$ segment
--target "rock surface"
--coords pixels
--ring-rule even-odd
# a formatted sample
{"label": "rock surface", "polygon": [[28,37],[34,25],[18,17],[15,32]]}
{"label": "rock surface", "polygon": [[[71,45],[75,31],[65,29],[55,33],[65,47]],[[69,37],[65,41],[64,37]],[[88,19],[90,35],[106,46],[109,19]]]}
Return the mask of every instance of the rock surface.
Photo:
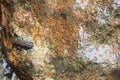
{"label": "rock surface", "polygon": [[[2,16],[2,42],[3,46],[2,51],[8,63],[12,69],[20,79],[21,80],[64,80],[79,80],[77,79],[84,80],[100,80],[98,79],[104,80],[108,79],[109,80],[114,80],[119,78],[119,75],[115,76],[115,73],[111,65],[104,70],[102,66],[101,68],[101,63],[99,64],[95,62],[100,62],[101,58],[96,57],[96,53],[94,58],[92,54],[92,58],[88,58],[90,53],[89,48],[87,48],[89,44],[86,43],[84,39],[86,38],[87,33],[91,33],[92,37],[90,36],[89,36],[91,41],[101,44],[99,45],[96,44],[96,51],[91,52],[91,53],[97,52],[99,48],[100,47],[106,48],[104,47],[106,46],[99,46],[103,43],[101,42],[109,42],[107,43],[115,42],[116,44],[114,49],[119,52],[119,50],[117,46],[119,46],[116,42],[116,41],[120,42],[115,38],[119,39],[118,34],[119,36],[119,24],[117,28],[115,25],[114,18],[113,22],[108,21],[110,24],[112,28],[109,29],[109,25],[103,24],[105,23],[99,24],[99,22],[102,15],[103,18],[103,15],[98,13],[102,11],[102,9],[96,9],[102,7],[100,8],[108,7],[109,9],[113,9],[112,6],[107,6],[105,5],[112,4],[112,1],[110,0],[108,2],[104,2],[105,4],[100,0],[94,0],[90,1],[86,0],[88,2],[86,3],[85,4],[84,0],[81,0],[80,4],[84,4],[82,5],[78,5],[79,3],[77,2],[75,3],[76,0],[21,0],[2,0],[1,2]],[[83,26],[86,31],[86,34],[83,30],[83,34],[79,34],[79,31],[82,30],[79,26],[79,25],[83,25]],[[84,52],[85,50],[86,52],[86,58],[85,55],[83,58]],[[106,57],[104,55],[100,53],[99,57],[100,56]],[[112,20],[113,17],[109,16]],[[78,45],[80,41],[81,43],[82,44]],[[107,17],[106,20],[110,20]],[[82,55],[78,56],[78,53]],[[119,70],[117,70],[117,73],[119,73]],[[94,59],[93,63],[92,59]],[[86,51],[85,48],[88,50]],[[96,1],[96,3],[93,2]],[[96,18],[97,16],[98,20]],[[79,6],[74,6],[77,5]],[[82,37],[79,36],[81,35]],[[83,45],[85,44],[86,46]]]}
{"label": "rock surface", "polygon": [[[62,1],[50,1],[44,0],[39,2],[37,1],[8,1],[6,0],[2,1],[2,16],[3,20],[2,21],[3,29],[2,34],[3,52],[8,62],[12,69],[18,76],[21,80],[36,80],[36,76],[37,76],[37,80],[41,80],[43,78],[52,78],[48,75],[46,75],[46,70],[54,66],[46,64],[48,63],[53,59],[58,57],[59,56],[67,56],[72,58],[72,55],[76,54],[78,33],[77,26],[76,28],[77,23],[73,18],[72,20],[73,15],[68,13],[72,11],[71,10],[72,6],[68,5],[65,3],[63,4]],[[63,54],[65,49],[68,49],[67,54]],[[74,1],[68,1],[68,3],[72,5]],[[63,6],[59,7],[58,5],[63,5]],[[55,8],[56,7],[55,11],[53,8]],[[66,8],[65,6],[66,4],[67,6]]]}

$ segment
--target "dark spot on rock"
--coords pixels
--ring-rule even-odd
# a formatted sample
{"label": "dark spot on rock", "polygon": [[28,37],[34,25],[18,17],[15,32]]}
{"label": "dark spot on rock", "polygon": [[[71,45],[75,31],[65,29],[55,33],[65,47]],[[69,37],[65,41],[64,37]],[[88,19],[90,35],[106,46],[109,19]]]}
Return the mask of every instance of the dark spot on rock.
{"label": "dark spot on rock", "polygon": [[13,43],[16,47],[17,49],[22,50],[23,49],[28,50],[33,48],[34,44],[31,42],[27,40],[24,40],[23,38],[19,38],[14,42]]}
{"label": "dark spot on rock", "polygon": [[116,69],[112,71],[112,74],[115,80],[120,80],[120,69]]}

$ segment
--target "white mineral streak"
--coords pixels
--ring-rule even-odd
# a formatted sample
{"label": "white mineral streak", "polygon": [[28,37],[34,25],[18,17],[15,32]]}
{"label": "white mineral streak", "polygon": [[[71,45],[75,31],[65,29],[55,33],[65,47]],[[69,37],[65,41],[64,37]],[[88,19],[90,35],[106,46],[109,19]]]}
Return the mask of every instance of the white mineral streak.
{"label": "white mineral streak", "polygon": [[114,1],[115,4],[113,5],[115,10],[117,8],[120,7],[120,0],[114,0]]}
{"label": "white mineral streak", "polygon": [[29,20],[32,25],[34,25],[34,20],[30,18]]}
{"label": "white mineral streak", "polygon": [[52,78],[51,78],[50,80],[56,80]]}
{"label": "white mineral streak", "polygon": [[65,55],[68,54],[68,51],[65,47],[64,52]]}
{"label": "white mineral streak", "polygon": [[[5,59],[2,59],[2,65],[3,71],[4,71],[7,66],[7,63]],[[6,80],[7,77],[5,75],[3,79]],[[3,73],[3,74],[4,74],[5,73]]]}
{"label": "white mineral streak", "polygon": [[11,80],[15,80],[16,74],[14,73],[13,72]]}
{"label": "white mineral streak", "polygon": [[84,9],[85,9],[85,8],[87,5],[89,1],[90,0],[84,0],[83,4],[82,2],[81,4],[82,0],[76,0],[75,4],[74,5],[74,9],[77,8],[81,7],[79,8]]}
{"label": "white mineral streak", "polygon": [[26,16],[25,17],[29,16],[29,13],[26,13],[22,15]]}
{"label": "white mineral streak", "polygon": [[[12,75],[11,80],[17,80],[15,79],[16,75],[13,71]],[[20,80],[19,78],[18,80]]]}
{"label": "white mineral streak", "polygon": [[7,77],[5,75],[3,79],[6,80],[7,80]]}
{"label": "white mineral streak", "polygon": [[0,30],[2,30],[2,26],[0,26]]}
{"label": "white mineral streak", "polygon": [[5,59],[2,59],[2,67],[4,70],[7,66],[7,63]]}
{"label": "white mineral streak", "polygon": [[[11,68],[6,66],[8,66],[8,64],[4,58],[2,60],[2,68],[4,72],[3,73],[4,75],[3,80],[7,80],[7,78],[6,74],[11,74],[12,73],[12,75],[11,80],[15,80],[16,74],[14,72],[11,72]],[[19,79],[18,78],[18,80],[19,80]]]}
{"label": "white mineral streak", "polygon": [[[94,43],[88,41],[87,39],[87,35],[85,34],[87,34],[84,30],[82,26],[80,26],[80,30],[79,34],[81,39],[81,42],[78,43],[81,43],[77,46],[82,47],[84,48],[79,50],[78,51],[78,55],[82,55],[85,56],[91,61],[98,63],[108,63],[112,65],[114,65],[116,62],[116,56],[115,56],[111,47],[112,46],[102,44],[98,44],[94,42]],[[104,64],[103,66],[105,66]]]}

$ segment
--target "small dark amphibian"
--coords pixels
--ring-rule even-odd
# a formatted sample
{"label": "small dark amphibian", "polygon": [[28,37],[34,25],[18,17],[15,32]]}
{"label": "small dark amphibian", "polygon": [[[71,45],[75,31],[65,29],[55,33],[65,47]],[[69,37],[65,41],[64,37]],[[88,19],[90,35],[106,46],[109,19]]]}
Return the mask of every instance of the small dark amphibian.
{"label": "small dark amphibian", "polygon": [[18,38],[17,40],[12,43],[15,45],[17,49],[22,50],[23,49],[28,50],[33,48],[34,44],[31,42],[22,38]]}

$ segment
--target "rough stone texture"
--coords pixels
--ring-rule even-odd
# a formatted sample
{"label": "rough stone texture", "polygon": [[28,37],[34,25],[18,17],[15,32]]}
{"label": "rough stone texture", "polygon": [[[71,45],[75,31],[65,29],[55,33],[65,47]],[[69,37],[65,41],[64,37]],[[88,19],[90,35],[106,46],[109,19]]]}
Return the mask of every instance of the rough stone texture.
{"label": "rough stone texture", "polygon": [[[76,27],[77,23],[73,18],[72,20],[73,15],[71,14],[69,14],[71,6],[61,1],[60,2],[58,1],[53,2],[45,0],[39,2],[33,1],[29,2],[31,1],[25,2],[27,1],[10,1],[4,0],[6,1],[2,1],[2,15],[3,21],[2,19],[3,32],[2,34],[3,52],[9,64],[13,70],[18,76],[21,80],[36,80],[36,75],[41,75],[46,76],[47,79],[47,77],[44,72],[44,75],[40,72],[42,72],[50,66],[45,66],[46,63],[44,62],[48,62],[51,60],[49,59],[55,58],[58,56],[65,56],[72,57],[76,52],[77,46],[78,28]],[[24,47],[25,48],[26,46],[20,43],[16,43],[19,41],[15,41],[20,38],[23,38],[27,40],[25,41],[32,42],[34,46],[31,46],[34,48],[28,49],[24,49],[21,47]],[[68,49],[67,54],[64,54],[64,50],[66,49],[67,51]],[[74,3],[71,1],[70,1],[66,1],[70,4]],[[52,7],[56,8],[54,11]],[[57,4],[54,4],[54,5],[51,4],[55,3]],[[18,46],[19,44],[19,48],[18,50]],[[57,2],[58,2],[59,2],[58,5]],[[50,6],[48,5],[52,5]],[[65,6],[66,4],[66,8]],[[17,45],[17,49],[16,47]]]}
{"label": "rough stone texture", "polygon": [[[75,56],[77,52],[78,46],[78,39],[80,42],[79,35],[79,24],[81,24],[85,21],[88,22],[88,28],[87,30],[92,32],[92,28],[93,29],[97,27],[90,23],[92,23],[94,18],[89,14],[95,14],[97,17],[96,12],[98,10],[91,10],[87,11],[88,7],[92,7],[93,3],[96,0],[92,0],[85,9],[85,11],[81,10],[82,11],[75,11],[73,10],[73,6],[76,0],[29,0],[28,1],[24,0],[2,0],[1,8],[2,10],[2,23],[3,29],[2,33],[3,53],[9,64],[13,70],[21,80],[49,80],[53,79],[60,80],[79,80],[77,79],[86,80],[107,80],[105,79],[111,80],[115,80],[114,76],[119,78],[120,77],[114,75],[114,70],[112,76],[101,71],[103,70],[100,65],[95,63],[82,61],[81,58]],[[19,42],[20,37],[21,38],[25,39]],[[33,43],[34,46],[28,45],[32,43]],[[99,41],[101,42],[103,39],[100,38]],[[97,33],[101,35],[102,32]],[[113,27],[114,30],[117,27]],[[107,73],[110,70],[106,70]],[[88,14],[85,12],[89,12]],[[99,37],[98,35],[95,37]],[[102,4],[105,5],[107,4]],[[92,39],[93,41],[93,36]],[[111,38],[108,39],[110,40]]]}

